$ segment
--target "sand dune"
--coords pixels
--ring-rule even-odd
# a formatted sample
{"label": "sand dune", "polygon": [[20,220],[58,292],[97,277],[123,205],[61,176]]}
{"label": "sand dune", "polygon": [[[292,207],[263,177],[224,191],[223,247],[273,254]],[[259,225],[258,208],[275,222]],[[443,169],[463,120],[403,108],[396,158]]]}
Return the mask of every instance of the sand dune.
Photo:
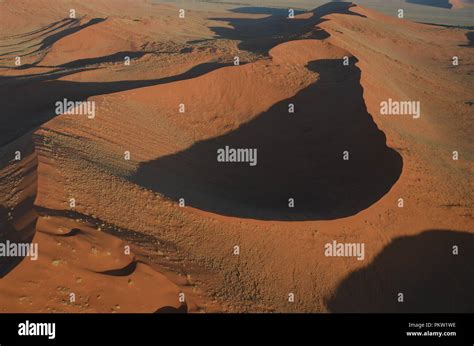
{"label": "sand dune", "polygon": [[[467,182],[472,171],[472,86],[470,32],[464,29],[421,24],[390,17],[359,5],[331,2],[288,20],[281,10],[245,7],[223,12],[190,10],[182,21],[175,6],[136,1],[61,2],[1,1],[0,6],[5,29],[0,46],[1,137],[0,240],[31,241],[39,243],[39,259],[1,262],[0,299],[2,312],[21,311],[145,312],[226,311],[338,311],[471,311],[472,276],[461,262],[469,263],[469,243],[473,235],[472,190]],[[216,150],[225,146],[259,148],[257,166],[217,164]],[[381,116],[380,103],[388,98],[421,101],[421,118]],[[365,260],[325,256],[325,245],[334,241],[366,244]],[[54,103],[63,99],[95,102],[96,116],[54,113]],[[430,286],[440,288],[425,296],[417,278],[423,267],[436,266],[437,258],[449,258],[441,269],[454,273],[447,281],[435,270],[426,274]],[[402,307],[389,301],[400,289],[410,297]],[[455,260],[447,255],[454,243],[463,249]],[[23,66],[13,67],[15,55],[24,54]],[[71,7],[77,9],[78,20],[66,19]],[[412,263],[421,247],[429,255]],[[452,67],[452,56],[460,57],[461,65]],[[343,161],[343,151],[350,151],[351,161]],[[452,160],[452,151],[459,151],[461,160]],[[295,198],[295,208],[288,208],[288,198]],[[132,57],[130,66],[124,64],[124,56]],[[12,160],[19,149],[22,160]],[[294,114],[288,112],[289,103],[295,106]],[[288,301],[289,293],[295,294],[295,302]],[[240,65],[234,65],[235,56],[240,57]],[[39,9],[34,16],[28,8]],[[178,299],[183,291],[185,303]]]}
{"label": "sand dune", "polygon": [[[94,228],[66,218],[55,217],[51,219],[39,216],[35,235],[33,242],[38,242],[41,253],[37,262],[31,263],[27,258],[2,280],[0,291],[3,301],[2,312],[18,311],[49,312],[154,312],[160,308],[170,306],[180,310],[182,305],[177,298],[181,289],[163,275],[141,262],[136,262],[132,255],[124,255],[122,242],[118,239],[99,232]],[[72,228],[63,234],[51,234],[51,230],[59,231],[68,226]]]}
{"label": "sand dune", "polygon": [[[272,64],[267,66],[269,74],[275,63],[278,75],[286,76],[285,67],[308,69],[318,74],[318,80],[295,95],[278,102],[235,130],[226,128],[224,134],[195,144],[186,150],[141,164],[133,179],[137,184],[142,184],[175,200],[184,196],[190,206],[220,214],[261,219],[324,219],[351,215],[367,207],[387,192],[399,176],[402,164],[400,156],[385,147],[385,137],[375,126],[366,111],[359,82],[360,72],[357,68],[344,67],[339,61],[350,53],[324,42],[302,40],[295,42],[282,44],[271,50]],[[245,82],[248,78],[243,70],[252,70],[249,75],[255,75],[263,68],[256,63],[238,68],[227,68],[209,74],[226,84],[232,84],[232,88],[246,90],[240,94],[253,105],[257,104],[255,88],[264,88],[255,77],[251,87],[243,87],[238,84],[240,77]],[[246,145],[259,149],[259,163],[256,168],[249,165],[240,166],[223,165],[216,161],[216,151],[227,146],[240,149]],[[202,101],[185,116],[193,121],[193,132],[203,132],[196,123],[207,120],[204,114],[209,114],[220,121],[235,121],[235,111]],[[212,101],[232,105],[220,95],[213,96],[212,91],[202,95],[202,91],[211,89],[204,86],[196,89],[179,84],[203,85],[197,80],[176,83],[176,87],[189,91],[182,102],[193,105],[209,96]],[[176,103],[171,95],[179,95],[172,86],[161,86],[152,92]],[[345,203],[341,201],[347,193],[356,194],[370,186],[371,193],[358,196],[357,202]],[[350,163],[334,160],[350,147],[355,157]],[[377,168],[370,165],[371,160],[385,166],[386,178],[373,174]],[[288,210],[287,200],[290,196],[298,200],[298,206],[294,212]],[[224,87],[215,90],[225,95],[241,95]],[[338,93],[349,95],[344,103],[330,97]],[[294,104],[296,108],[295,117],[288,116],[288,104]],[[337,121],[338,114],[348,114],[350,110],[353,117]],[[228,70],[239,74],[239,78],[223,75]],[[300,52],[297,58],[286,58],[295,50]],[[272,90],[278,90],[278,80],[273,78]],[[165,104],[160,104],[163,114],[167,113]],[[347,128],[346,121],[354,124],[351,129]],[[358,137],[366,138],[361,143]],[[216,172],[211,177],[207,172]],[[221,127],[216,124],[214,131]],[[182,177],[177,182],[176,176]],[[196,96],[192,90],[197,90]]]}
{"label": "sand dune", "polygon": [[[20,262],[7,263],[2,260],[2,278],[0,282],[0,295],[3,301],[1,311],[46,312],[153,312],[163,308],[181,311],[195,311],[199,308],[191,300],[192,292],[188,293],[187,281],[179,278],[160,267],[161,273],[154,264],[146,264],[146,254],[143,250],[135,251],[135,246],[110,234],[127,231],[114,228],[92,216],[85,216],[64,208],[66,204],[59,204],[56,198],[64,194],[64,178],[55,163],[55,155],[47,138],[36,133],[34,139],[35,151],[22,161],[23,165],[12,175],[4,174],[11,179],[15,173],[22,177],[13,181],[9,186],[15,185],[16,198],[1,202],[8,206],[9,218],[8,228],[2,225],[1,241],[30,242],[38,244],[39,252],[37,260],[25,258]],[[184,292],[189,297],[185,302],[180,302],[179,295]],[[32,141],[28,135],[18,141],[25,143]],[[7,165],[6,172],[10,170],[13,165]],[[6,186],[2,179],[2,188]]]}

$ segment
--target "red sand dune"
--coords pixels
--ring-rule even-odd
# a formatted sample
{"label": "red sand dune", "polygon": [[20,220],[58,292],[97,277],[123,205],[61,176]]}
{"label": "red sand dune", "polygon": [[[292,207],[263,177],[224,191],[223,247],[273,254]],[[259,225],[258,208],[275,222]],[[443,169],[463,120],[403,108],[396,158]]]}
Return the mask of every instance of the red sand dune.
{"label": "red sand dune", "polygon": [[[10,64],[15,50],[29,51],[26,36],[39,43],[40,50],[26,60],[30,68],[2,70],[0,89],[8,98],[0,104],[8,112],[2,123],[0,202],[2,227],[0,239],[31,238],[39,244],[40,260],[12,263],[0,282],[1,311],[26,311],[150,312],[159,311],[466,311],[474,284],[468,244],[473,238],[472,193],[467,183],[473,167],[470,134],[472,123],[472,79],[468,68],[474,61],[465,30],[419,24],[388,17],[362,7],[331,4],[293,20],[236,13],[232,15],[191,11],[185,25],[177,17],[177,8],[140,2],[102,0],[84,5],[76,0],[53,5],[53,1],[0,2],[0,11],[8,28],[2,35],[8,47],[2,47],[1,65]],[[262,147],[260,170],[219,168],[215,163],[215,145],[251,142]],[[380,102],[389,98],[421,100],[422,118],[380,116]],[[97,114],[93,120],[83,115],[54,115],[53,103],[64,98],[95,101]],[[366,250],[365,260],[324,256],[325,244],[333,242],[364,242]],[[86,15],[73,26],[98,18],[106,19],[63,35],[65,28],[37,30],[64,18],[71,5]],[[454,243],[462,246],[461,256],[441,269],[454,274],[446,278],[436,271],[437,251],[449,251]],[[332,157],[331,148],[355,147],[354,165],[345,170]],[[403,306],[386,302],[401,289],[411,296]],[[297,191],[296,210],[282,212],[289,191]],[[142,52],[127,68],[118,52]],[[430,286],[441,287],[430,295],[419,287],[421,272]],[[289,102],[295,102],[296,112],[291,119],[286,110]],[[453,69],[450,61],[454,55],[461,57],[461,65]],[[16,149],[24,153],[22,161],[12,161]],[[413,259],[425,248],[427,256],[418,262]],[[351,68],[342,66],[343,57],[350,57]],[[241,66],[232,66],[235,55],[241,56]],[[460,161],[451,160],[454,149],[460,152]],[[184,209],[177,206],[180,196],[187,200]],[[288,143],[295,149],[290,154],[282,152]],[[122,251],[128,243],[133,249],[129,256]],[[178,300],[180,291],[186,294],[186,304]],[[295,293],[295,303],[288,302],[288,293]],[[76,302],[67,301],[70,293],[76,293]],[[185,114],[178,111],[180,103],[186,106]],[[397,207],[401,197],[406,207]],[[237,244],[241,254],[232,254]],[[393,263],[403,269],[393,272]],[[34,16],[27,8],[39,9]],[[77,203],[70,209],[70,197]],[[288,30],[282,35],[275,28]],[[131,160],[123,159],[127,150]],[[53,67],[65,64],[58,72]]]}

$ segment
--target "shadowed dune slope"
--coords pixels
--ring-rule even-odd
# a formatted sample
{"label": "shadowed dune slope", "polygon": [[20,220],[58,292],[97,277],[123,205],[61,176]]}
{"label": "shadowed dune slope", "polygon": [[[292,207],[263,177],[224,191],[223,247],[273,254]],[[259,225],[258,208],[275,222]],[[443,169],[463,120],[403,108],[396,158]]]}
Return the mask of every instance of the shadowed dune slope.
{"label": "shadowed dune slope", "polygon": [[234,9],[233,11],[237,13],[256,13],[269,15],[262,18],[212,18],[216,20],[227,22],[231,27],[210,27],[219,38],[237,40],[239,49],[243,51],[248,51],[267,55],[270,49],[281,43],[293,40],[304,39],[324,39],[329,37],[328,33],[323,30],[318,29],[316,26],[324,21],[323,16],[332,13],[336,13],[357,16],[363,16],[349,10],[354,4],[345,1],[328,3],[320,6],[310,12],[302,15],[295,11],[295,19],[288,19],[288,10],[282,11],[276,11],[272,8],[248,7]]}
{"label": "shadowed dune slope", "polygon": [[[38,164],[37,156],[34,151],[34,145],[30,142],[19,139],[10,145],[0,148],[0,171],[1,175],[0,192],[0,243],[4,244],[8,241],[13,242],[30,242],[34,236],[37,218],[33,205],[37,194],[37,178],[36,171]],[[0,278],[3,277],[22,261],[21,257],[2,257],[0,259]],[[20,153],[21,161],[12,161],[18,153]]]}
{"label": "shadowed dune slope", "polygon": [[453,5],[451,1],[447,0],[407,0],[408,3],[410,3],[422,5],[432,6],[444,8],[448,8],[449,9],[453,7]]}
{"label": "shadowed dune slope", "polygon": [[[351,215],[370,206],[386,193],[399,177],[402,167],[402,159],[397,153],[386,146],[384,134],[376,127],[366,109],[360,84],[360,71],[352,60],[351,66],[343,66],[341,59],[333,60],[321,60],[311,61],[307,67],[319,75],[318,81],[291,98],[280,102],[234,131],[221,136],[197,143],[185,151],[141,165],[133,180],[173,199],[185,198],[187,205],[224,215],[263,219],[331,219]],[[227,146],[234,148],[257,148],[257,164],[253,167],[247,163],[225,163],[217,161],[217,150]],[[295,198],[295,209],[288,208],[288,198]],[[294,104],[296,114],[288,114],[288,104]],[[342,159],[345,151],[349,151],[349,160]]]}
{"label": "shadowed dune slope", "polygon": [[[348,275],[339,285],[333,295],[326,300],[330,312],[427,312],[431,313],[474,312],[474,297],[472,293],[474,289],[474,235],[469,232],[442,230],[429,230],[417,235],[395,238],[375,257],[369,265]],[[398,293],[403,293],[403,302],[398,301]]]}
{"label": "shadowed dune slope", "polygon": [[[23,78],[0,77],[0,91],[5,97],[0,101],[0,105],[5,111],[5,116],[0,119],[1,129],[0,128],[1,143],[5,143],[18,136],[28,132],[58,115],[55,111],[55,103],[64,99],[74,102],[83,101],[92,96],[106,94],[154,85],[167,83],[178,80],[192,78],[201,75],[218,68],[229,65],[222,63],[214,63],[210,62],[198,65],[179,75],[161,78],[154,80],[147,80],[108,82],[81,82],[57,80],[62,74],[49,74]],[[32,103],[21,102],[28,93],[34,93],[37,98],[38,102]],[[106,58],[98,58],[86,63],[96,63]],[[68,63],[74,66],[85,63],[80,61]]]}

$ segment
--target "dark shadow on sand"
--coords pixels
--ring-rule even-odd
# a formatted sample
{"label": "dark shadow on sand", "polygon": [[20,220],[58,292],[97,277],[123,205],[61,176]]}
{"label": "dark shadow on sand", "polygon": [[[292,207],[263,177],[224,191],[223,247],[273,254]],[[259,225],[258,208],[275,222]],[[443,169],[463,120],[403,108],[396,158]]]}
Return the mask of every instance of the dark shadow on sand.
{"label": "dark shadow on sand", "polygon": [[186,313],[188,312],[188,308],[186,303],[184,303],[178,308],[177,308],[169,306],[162,307],[155,311],[155,313]]}
{"label": "dark shadow on sand", "polygon": [[4,37],[0,37],[0,39],[22,38],[38,34],[44,32],[49,32],[51,28],[53,28],[57,26],[62,26],[65,24],[67,24],[77,20],[78,19],[65,18],[54,22],[46,25],[46,26],[27,32],[19,34]]}
{"label": "dark shadow on sand", "polygon": [[135,271],[137,267],[138,261],[134,260],[122,268],[109,270],[104,271],[100,272],[96,272],[99,274],[122,277],[123,276],[128,276],[132,275]]}
{"label": "dark shadow on sand", "polygon": [[[92,96],[106,94],[167,83],[198,77],[219,68],[231,65],[230,63],[209,62],[198,65],[179,75],[172,76],[149,80],[135,80],[111,82],[78,82],[59,80],[55,80],[61,76],[79,72],[76,70],[36,75],[29,78],[21,77],[0,77],[0,109],[2,109],[2,116],[0,120],[0,145],[7,143],[37,127],[56,116],[55,112],[55,103],[65,98],[69,101],[83,101]],[[87,64],[100,63],[104,58],[88,59]],[[29,103],[30,98],[36,100]],[[74,61],[73,65],[78,64]]]}
{"label": "dark shadow on sand", "polygon": [[443,8],[450,9],[454,6],[448,1],[450,0],[406,0],[407,3],[411,3],[413,4],[429,6]]}
{"label": "dark shadow on sand", "polygon": [[148,52],[138,52],[126,51],[124,52],[118,52],[110,55],[97,58],[93,58],[81,59],[71,62],[60,65],[57,67],[66,68],[81,68],[87,66],[106,63],[110,63],[123,62],[126,56],[131,59],[135,59],[140,58]]}
{"label": "dark shadow on sand", "polygon": [[[341,60],[320,60],[311,62],[307,68],[318,73],[320,79],[291,98],[280,102],[231,133],[197,143],[181,152],[142,164],[131,180],[177,201],[183,197],[188,206],[223,215],[268,220],[296,220],[333,219],[352,215],[370,206],[387,193],[399,177],[402,169],[402,158],[397,152],[387,147],[385,135],[376,126],[366,108],[360,83],[360,71],[354,58],[349,67],[343,65]],[[257,165],[253,167],[246,163],[227,163],[217,162],[217,150],[226,146],[233,148],[254,148],[258,150]],[[288,114],[288,106],[292,102],[295,106],[295,114]],[[288,198],[295,198],[295,208],[288,208]],[[343,160],[343,153],[347,149],[351,158],[347,161]]]}
{"label": "dark shadow on sand", "polygon": [[466,47],[473,48],[474,46],[474,31],[470,31],[465,34],[466,37],[468,42],[466,44],[458,45],[461,47]]}
{"label": "dark shadow on sand", "polygon": [[[18,186],[23,190],[30,190],[34,192],[23,199],[12,208],[7,205],[0,204],[0,243],[5,244],[9,241],[11,243],[31,243],[34,237],[37,219],[37,215],[34,210],[34,202],[36,198],[36,192],[37,178],[36,171],[38,163],[36,156],[33,156],[31,164],[28,168],[23,171],[21,175],[16,175],[15,171],[10,170],[15,176]],[[0,279],[8,273],[24,260],[24,257],[8,257],[0,256]],[[9,165],[15,154],[6,148],[0,148],[0,167],[4,168]],[[20,144],[14,149],[21,151],[23,158],[35,155],[33,142],[25,142]],[[13,177],[6,177],[2,176],[0,179],[10,179]],[[0,200],[4,203],[4,196],[0,196]],[[24,191],[19,194],[27,192]]]}
{"label": "dark shadow on sand", "polygon": [[53,32],[65,27],[69,27],[73,25],[79,21],[77,19],[65,18],[65,19],[55,22],[41,29],[33,31],[22,36],[12,36],[9,38],[21,37],[25,37],[32,36],[27,39],[23,41],[7,45],[0,45],[0,47],[11,47],[24,44],[38,39],[38,36],[34,36],[37,34],[46,35]]}
{"label": "dark shadow on sand", "polygon": [[[84,29],[90,26],[98,24],[106,20],[106,18],[94,18],[79,26],[80,20],[78,19],[66,19],[62,21],[54,23],[52,24],[62,23],[61,25],[46,32],[43,35],[53,32],[55,32],[45,37],[38,43],[25,48],[24,49],[12,51],[0,54],[0,56],[10,55],[16,53],[20,53],[31,48],[38,47],[34,50],[23,54],[18,54],[18,56],[22,57],[36,54],[50,49],[52,45],[61,39]],[[41,55],[34,63],[23,64],[19,66],[15,66],[13,69],[22,70],[37,66],[43,59],[45,55]],[[14,44],[9,46],[15,46],[23,44],[27,42],[36,40],[39,37],[35,37],[23,42]],[[63,30],[56,31],[60,29]]]}
{"label": "dark shadow on sand", "polygon": [[[311,11],[312,17],[304,19],[300,18],[288,19],[288,9],[280,9],[261,7],[247,7],[237,8],[231,11],[238,13],[269,14],[268,16],[259,19],[245,18],[210,18],[214,20],[226,22],[231,26],[230,28],[222,27],[211,27],[217,38],[241,41],[238,45],[239,49],[263,55],[267,55],[269,50],[279,44],[287,41],[301,39],[324,39],[329,37],[329,34],[315,26],[325,21],[322,17],[328,14],[335,13],[339,13],[363,17],[365,17],[350,11],[351,3],[347,2],[333,2],[321,6]],[[296,16],[303,12],[295,11]]]}
{"label": "dark shadow on sand", "polygon": [[[54,43],[67,36],[71,35],[84,29],[90,26],[98,24],[103,22],[107,19],[103,18],[92,18],[88,22],[81,25],[73,26],[52,34],[44,38],[38,45],[39,47],[34,51],[25,55],[31,55],[43,50],[49,49]],[[24,64],[16,69],[24,69],[33,66],[35,66],[38,62],[31,64]],[[75,19],[73,23],[79,23],[79,19]],[[24,54],[19,56],[25,56]]]}
{"label": "dark shadow on sand", "polygon": [[[408,236],[396,238],[379,253],[372,262],[365,267],[347,276],[339,285],[334,295],[326,300],[327,307],[332,312],[367,312],[454,313],[474,313],[474,234],[466,232],[447,230],[430,230],[414,236]],[[453,246],[459,246],[459,255],[453,255]],[[399,293],[403,293],[404,302],[400,303],[397,298]]]}
{"label": "dark shadow on sand", "polygon": [[[0,205],[0,243],[7,245],[7,240],[10,244],[29,243],[33,240],[36,223],[36,218],[26,225],[18,230],[15,224],[10,218],[8,209]],[[21,263],[24,257],[16,256],[9,257],[7,256],[0,256],[0,279]],[[34,197],[31,197],[24,200],[21,204],[17,206],[17,210],[21,210],[27,208],[33,209]]]}

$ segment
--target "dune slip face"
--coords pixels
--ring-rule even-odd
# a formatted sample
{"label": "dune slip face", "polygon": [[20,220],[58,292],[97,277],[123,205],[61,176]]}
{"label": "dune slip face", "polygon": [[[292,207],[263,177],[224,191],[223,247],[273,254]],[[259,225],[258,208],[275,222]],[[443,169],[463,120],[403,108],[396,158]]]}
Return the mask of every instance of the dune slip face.
{"label": "dune slip face", "polygon": [[290,6],[284,1],[253,2],[205,1],[198,2],[103,0],[89,1],[3,0],[0,9],[0,313],[19,312],[158,313],[193,312],[474,312],[472,264],[474,232],[472,181],[473,71],[471,1],[310,1],[299,1]]}

